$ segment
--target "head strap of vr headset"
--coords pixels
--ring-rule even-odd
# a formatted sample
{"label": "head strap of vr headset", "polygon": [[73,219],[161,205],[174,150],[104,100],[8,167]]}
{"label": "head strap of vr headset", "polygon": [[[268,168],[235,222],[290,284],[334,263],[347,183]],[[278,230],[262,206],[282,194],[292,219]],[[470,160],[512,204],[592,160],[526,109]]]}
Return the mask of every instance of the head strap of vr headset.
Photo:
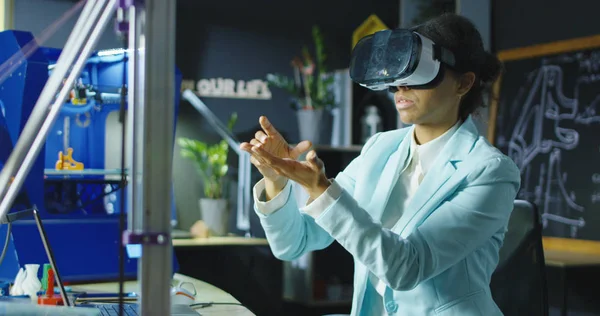
{"label": "head strap of vr headset", "polygon": [[437,44],[434,42],[433,48],[434,54],[433,58],[439,60],[443,63],[452,68],[456,69],[456,60],[454,54],[449,50],[442,46]]}
{"label": "head strap of vr headset", "polygon": [[456,70],[458,70],[456,59],[454,53],[448,49],[438,44],[433,40],[426,36],[418,32],[417,29],[422,25],[420,24],[409,28],[410,31],[417,33],[422,36],[429,39],[434,43],[433,46],[434,54],[433,58],[440,61],[446,65]]}

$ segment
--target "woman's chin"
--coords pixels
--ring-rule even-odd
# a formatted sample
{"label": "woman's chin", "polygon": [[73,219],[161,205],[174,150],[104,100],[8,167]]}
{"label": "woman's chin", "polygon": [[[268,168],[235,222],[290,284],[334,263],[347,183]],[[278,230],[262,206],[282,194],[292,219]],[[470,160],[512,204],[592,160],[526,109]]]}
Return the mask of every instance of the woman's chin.
{"label": "woman's chin", "polygon": [[414,124],[415,120],[415,118],[414,116],[403,111],[398,111],[399,113],[400,119],[403,124],[407,125]]}

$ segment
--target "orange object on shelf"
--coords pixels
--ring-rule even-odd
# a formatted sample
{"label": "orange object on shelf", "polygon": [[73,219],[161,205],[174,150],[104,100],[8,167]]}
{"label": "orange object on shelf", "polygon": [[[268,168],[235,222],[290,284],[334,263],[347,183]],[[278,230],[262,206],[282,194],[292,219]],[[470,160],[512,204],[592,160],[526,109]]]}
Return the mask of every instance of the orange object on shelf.
{"label": "orange object on shelf", "polygon": [[55,283],[54,273],[52,269],[48,269],[48,284],[47,289],[45,295],[38,296],[38,305],[64,305],[62,297],[58,294],[54,294],[54,281]]}
{"label": "orange object on shelf", "polygon": [[73,156],[73,151],[72,147],[67,149],[67,154],[65,155],[61,150],[58,154],[58,159],[56,163],[55,168],[57,170],[83,170],[84,168],[84,164],[80,162],[75,161],[72,156]]}

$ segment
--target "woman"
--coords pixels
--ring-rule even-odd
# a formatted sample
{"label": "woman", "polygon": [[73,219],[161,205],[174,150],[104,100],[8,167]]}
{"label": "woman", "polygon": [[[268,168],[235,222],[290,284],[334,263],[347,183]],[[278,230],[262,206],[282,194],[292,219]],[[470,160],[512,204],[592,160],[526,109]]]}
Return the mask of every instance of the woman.
{"label": "woman", "polygon": [[[491,296],[489,282],[498,261],[498,255],[520,183],[520,174],[516,165],[479,135],[470,115],[482,104],[482,87],[496,79],[502,68],[497,58],[484,51],[480,35],[471,22],[455,14],[445,14],[417,27],[416,31],[453,52],[457,61],[466,67],[467,71],[459,72],[444,66],[443,78],[433,87],[422,88],[398,87],[393,96],[402,121],[412,127],[377,134],[369,139],[358,156],[334,179],[327,179],[322,161],[310,150],[304,162],[295,159],[311,147],[305,140],[292,149],[264,116],[259,120],[262,128],[249,143],[240,146],[252,155],[252,161],[264,177],[254,188],[255,206],[274,255],[283,260],[292,260],[309,251],[325,248],[336,240],[356,259],[352,315],[502,315]],[[311,195],[306,205],[298,210],[289,179],[299,184]]]}

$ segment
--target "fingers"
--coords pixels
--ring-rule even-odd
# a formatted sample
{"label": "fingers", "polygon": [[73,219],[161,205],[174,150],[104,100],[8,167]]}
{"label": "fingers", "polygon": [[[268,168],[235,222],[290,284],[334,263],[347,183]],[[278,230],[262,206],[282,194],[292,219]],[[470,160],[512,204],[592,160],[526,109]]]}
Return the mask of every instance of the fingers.
{"label": "fingers", "polygon": [[307,154],[306,159],[314,170],[321,171],[323,168],[324,170],[324,165],[323,161],[319,158],[314,150],[312,150]]}
{"label": "fingers", "polygon": [[[264,168],[266,167],[271,170],[277,174],[281,174],[272,168],[269,168],[268,167],[267,163],[263,160],[252,150],[253,147],[254,146],[246,142],[240,144],[240,148],[250,154],[250,162],[257,168],[258,168],[261,173],[263,173],[263,177],[268,175],[264,172],[268,172],[268,170]],[[258,141],[254,140],[253,141],[258,144]]]}
{"label": "fingers", "polygon": [[247,152],[252,153],[251,149],[252,147],[253,146],[249,143],[247,142],[243,142],[241,143],[240,144],[240,149],[241,149]]}
{"label": "fingers", "polygon": [[255,156],[252,156],[251,154],[250,159],[251,163],[257,167],[261,167],[262,165]]}
{"label": "fingers", "polygon": [[259,145],[257,146],[253,146],[251,150],[252,150],[253,154],[256,155],[256,156],[259,161],[271,164],[275,161],[275,157],[267,151],[262,148],[263,147]]}
{"label": "fingers", "polygon": [[268,137],[263,131],[257,131],[255,134],[255,139],[261,142],[261,143],[265,143],[267,141]]}
{"label": "fingers", "polygon": [[256,158],[256,153],[251,149],[255,146],[259,144],[258,140],[252,139],[249,144],[247,141],[240,144],[240,149],[241,149],[249,153],[250,153],[252,163],[258,166],[257,163],[260,165],[260,160]]}
{"label": "fingers", "polygon": [[279,135],[279,133],[266,117],[267,116],[261,116],[259,119],[259,123],[268,136],[272,136]]}
{"label": "fingers", "polygon": [[241,143],[240,146],[241,149],[249,153],[250,153],[251,161],[254,165],[258,167],[262,165],[264,162],[264,160],[260,158],[257,154],[253,149],[256,146],[260,146],[260,142],[259,142],[255,139],[251,139],[250,143],[246,142]]}
{"label": "fingers", "polygon": [[297,144],[290,152],[290,156],[294,159],[296,159],[302,154],[308,150],[312,147],[312,143],[310,141],[306,141],[306,140]]}

